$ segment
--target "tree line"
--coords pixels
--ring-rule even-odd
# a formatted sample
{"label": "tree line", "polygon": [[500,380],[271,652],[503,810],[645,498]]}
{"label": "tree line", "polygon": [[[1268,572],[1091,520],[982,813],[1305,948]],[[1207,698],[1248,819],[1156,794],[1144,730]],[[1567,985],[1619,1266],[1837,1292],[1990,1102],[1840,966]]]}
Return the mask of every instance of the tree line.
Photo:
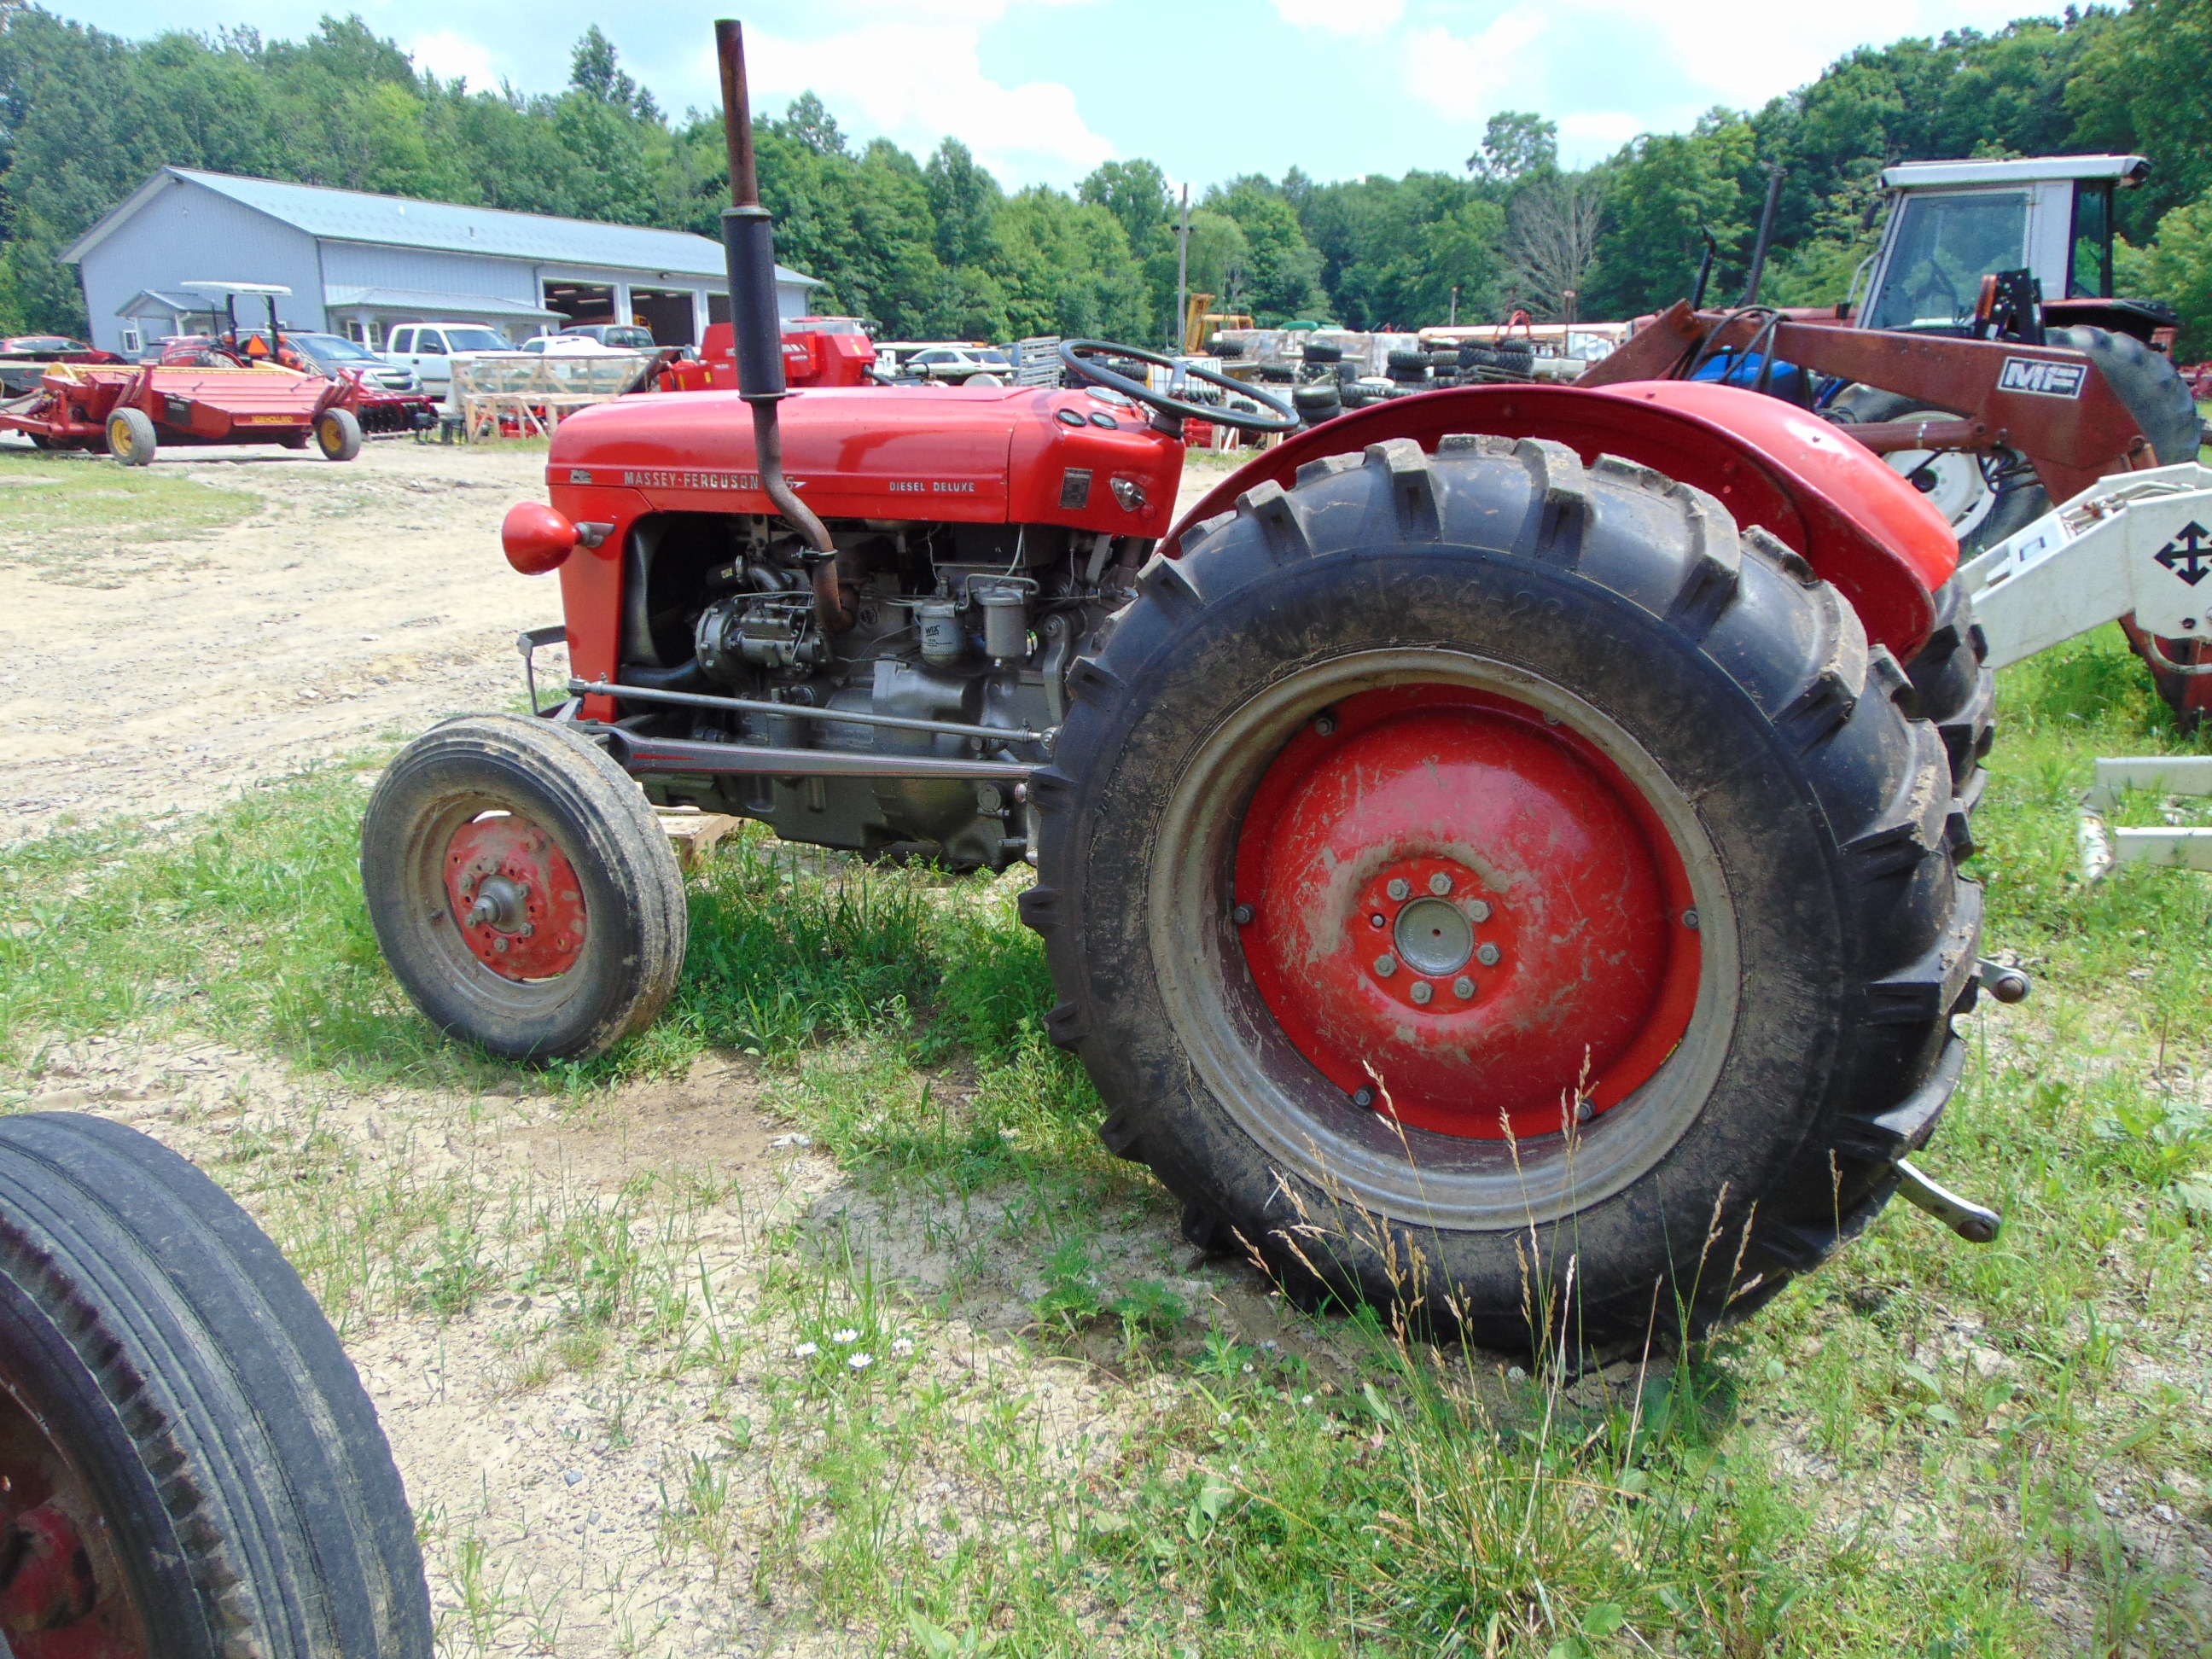
{"label": "tree line", "polygon": [[[1404,174],[1320,183],[1297,170],[1215,183],[1194,201],[1188,235],[1189,286],[1267,325],[1310,318],[1369,329],[1495,318],[1522,306],[1541,316],[1628,317],[1683,296],[1710,249],[1716,299],[1740,289],[1771,170],[1784,177],[1762,298],[1796,305],[1841,300],[1878,234],[1881,169],[1902,160],[2113,150],[2152,157],[2150,182],[2122,196],[2121,289],[2177,305],[2185,319],[2185,356],[2212,354],[2212,0],[2138,0],[1854,51],[1805,86],[1753,111],[1714,108],[1686,133],[1644,135],[1586,169],[1561,165],[1554,124],[1533,112],[1496,115],[1474,155]],[[727,173],[716,112],[669,113],[628,74],[596,26],[574,46],[569,84],[556,94],[476,89],[425,73],[356,16],[328,18],[303,42],[270,41],[245,28],[127,41],[13,0],[0,0],[0,327],[83,331],[82,296],[60,250],[163,163],[514,210],[716,234]],[[817,303],[865,316],[890,337],[1005,338],[1055,332],[1157,342],[1174,333],[1179,205],[1161,168],[1144,159],[1105,163],[1068,193],[1040,185],[1010,192],[954,138],[921,160],[885,139],[850,138],[811,93],[756,123],[759,176],[785,260],[830,284]]]}

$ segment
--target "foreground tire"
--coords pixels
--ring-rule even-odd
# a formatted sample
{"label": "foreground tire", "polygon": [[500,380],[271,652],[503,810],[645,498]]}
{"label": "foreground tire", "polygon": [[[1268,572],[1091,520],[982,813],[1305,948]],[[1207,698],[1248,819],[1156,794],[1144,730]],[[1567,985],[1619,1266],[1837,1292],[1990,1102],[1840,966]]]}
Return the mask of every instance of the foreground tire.
{"label": "foreground tire", "polygon": [[416,1006],[439,1028],[507,1059],[538,1063],[593,1057],[652,1022],[665,1004],[680,972],[689,930],[685,898],[677,858],[640,787],[594,745],[552,723],[514,714],[461,718],[434,729],[401,751],[378,784],[362,823],[362,876],[370,918],[388,963]]}
{"label": "foreground tire", "polygon": [[156,452],[156,433],[150,418],[141,410],[128,407],[112,410],[103,427],[106,447],[121,465],[143,466],[151,464]]}
{"label": "foreground tire", "polygon": [[349,409],[337,408],[325,410],[314,422],[315,445],[325,459],[333,461],[349,461],[358,455],[364,438],[358,418]]}
{"label": "foreground tire", "polygon": [[1404,440],[1308,465],[1288,493],[1264,483],[1144,572],[1138,597],[1069,676],[1075,704],[1030,797],[1041,821],[1039,885],[1024,898],[1060,994],[1048,1029],[1080,1054],[1105,1103],[1107,1146],[1148,1164],[1181,1200],[1195,1243],[1251,1253],[1301,1296],[1378,1303],[1493,1346],[1601,1352],[1706,1328],[1764,1299],[1860,1229],[1894,1189],[1893,1160],[1930,1134],[1964,1060],[1948,1016],[1970,995],[1981,906],[1947,848],[1949,765],[1936,728],[1903,712],[1911,688],[1836,592],[1763,532],[1742,537],[1717,501],[1623,461],[1585,467],[1559,445],[1448,437],[1434,459]]}
{"label": "foreground tire", "polygon": [[0,1619],[20,1659],[99,1655],[112,1659],[316,1659],[358,1654],[429,1659],[433,1633],[422,1564],[404,1491],[372,1406],[331,1330],[297,1276],[251,1219],[191,1164],[122,1125],[71,1115],[37,1114],[0,1120]]}
{"label": "foreground tire", "polygon": [[1936,619],[1929,638],[1905,668],[1917,700],[1919,716],[1934,725],[1943,742],[1950,768],[1954,800],[1947,833],[1954,859],[1964,860],[1974,851],[1970,823],[1988,780],[1982,763],[1992,745],[1995,734],[1995,676],[1986,666],[1987,643],[1974,621],[1971,601],[1955,577],[1936,593]]}

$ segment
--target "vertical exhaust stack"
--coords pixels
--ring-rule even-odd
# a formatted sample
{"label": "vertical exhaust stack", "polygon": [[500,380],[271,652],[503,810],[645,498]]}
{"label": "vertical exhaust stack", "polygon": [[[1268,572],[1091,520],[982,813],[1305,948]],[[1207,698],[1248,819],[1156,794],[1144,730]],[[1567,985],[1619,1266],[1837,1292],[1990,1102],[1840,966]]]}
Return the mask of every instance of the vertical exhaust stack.
{"label": "vertical exhaust stack", "polygon": [[732,204],[721,215],[739,392],[751,409],[756,438],[757,465],[765,493],[815,552],[827,556],[834,551],[827,530],[791,484],[784,474],[777,404],[787,393],[776,295],[772,215],[760,204],[739,22],[725,19],[715,22]]}

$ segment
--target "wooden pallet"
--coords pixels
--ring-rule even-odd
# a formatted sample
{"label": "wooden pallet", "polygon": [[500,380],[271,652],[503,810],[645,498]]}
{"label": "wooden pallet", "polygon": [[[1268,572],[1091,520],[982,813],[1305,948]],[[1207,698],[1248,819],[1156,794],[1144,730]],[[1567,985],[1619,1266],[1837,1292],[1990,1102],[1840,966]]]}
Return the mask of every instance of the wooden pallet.
{"label": "wooden pallet", "polygon": [[678,855],[680,866],[688,872],[711,854],[721,841],[744,821],[733,816],[707,812],[695,806],[655,808],[656,813]]}

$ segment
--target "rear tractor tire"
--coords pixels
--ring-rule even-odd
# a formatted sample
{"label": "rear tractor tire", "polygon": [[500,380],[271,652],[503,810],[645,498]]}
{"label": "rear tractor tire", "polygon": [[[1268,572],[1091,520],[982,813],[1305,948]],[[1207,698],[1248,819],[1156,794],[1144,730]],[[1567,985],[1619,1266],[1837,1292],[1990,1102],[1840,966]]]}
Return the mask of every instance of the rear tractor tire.
{"label": "rear tractor tire", "polygon": [[295,1273],[246,1213],[192,1165],[134,1130],[98,1118],[45,1112],[0,1120],[0,1630],[23,1659],[100,1655],[101,1659],[322,1659],[339,1654],[431,1659],[433,1624],[405,1492],[374,1410],[336,1336]]}
{"label": "rear tractor tire", "polygon": [[1305,1302],[1370,1302],[1489,1346],[1589,1357],[1695,1334],[1760,1303],[1860,1230],[1896,1188],[1894,1162],[1931,1134],[1966,1056],[1948,1018],[1971,1000],[1982,907],[1948,845],[1951,760],[1896,662],[1869,644],[1851,606],[1777,540],[1738,528],[1717,500],[1638,466],[1539,441],[1447,436],[1433,458],[1404,439],[1307,465],[1290,491],[1263,483],[1141,574],[1138,597],[1069,676],[1073,702],[1051,766],[1032,780],[1041,875],[1023,910],[1044,939],[1060,999],[1047,1029],[1080,1054],[1105,1103],[1108,1147],[1148,1164],[1179,1198],[1194,1243],[1253,1255]]}
{"label": "rear tractor tire", "polygon": [[349,461],[358,456],[364,439],[358,417],[349,409],[333,408],[324,410],[314,421],[314,439],[319,452],[329,461]]}
{"label": "rear tractor tire", "polygon": [[362,872],[370,918],[386,960],[416,1006],[440,1029],[509,1060],[540,1064],[592,1057],[651,1023],[665,1004],[679,975],[689,933],[685,895],[677,860],[642,790],[592,744],[551,723],[515,714],[465,717],[434,728],[402,750],[379,782],[362,823]]}
{"label": "rear tractor tire", "polygon": [[130,466],[146,466],[154,460],[157,447],[155,429],[149,417],[137,409],[126,407],[112,410],[103,427],[107,449],[119,464]]}

